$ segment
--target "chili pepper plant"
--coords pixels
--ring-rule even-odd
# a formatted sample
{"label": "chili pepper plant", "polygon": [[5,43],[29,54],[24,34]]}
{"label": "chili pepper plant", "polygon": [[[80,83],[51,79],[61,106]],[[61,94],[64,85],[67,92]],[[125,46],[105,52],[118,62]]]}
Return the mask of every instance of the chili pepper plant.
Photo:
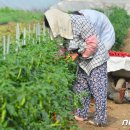
{"label": "chili pepper plant", "polygon": [[58,44],[56,40],[51,40],[47,35],[40,43],[35,40],[34,45],[31,40],[28,40],[26,45],[21,45],[19,49],[16,53],[16,44],[10,44],[10,54],[6,56],[6,58],[4,61],[2,54],[3,49],[0,49],[0,130],[69,130],[70,128],[76,130],[77,128],[73,122],[73,116],[72,112],[78,104],[78,102],[76,99],[76,95],[73,93],[72,88],[75,78],[76,64],[69,59],[67,61],[62,57],[57,59],[55,56],[58,50]]}

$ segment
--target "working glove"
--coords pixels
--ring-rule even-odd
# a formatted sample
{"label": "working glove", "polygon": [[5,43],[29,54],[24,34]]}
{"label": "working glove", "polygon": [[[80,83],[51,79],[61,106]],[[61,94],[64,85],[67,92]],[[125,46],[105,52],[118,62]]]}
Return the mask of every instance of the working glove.
{"label": "working glove", "polygon": [[77,60],[79,56],[78,53],[69,53],[67,57],[65,58],[66,60],[70,58],[73,60],[71,61],[73,61]]}

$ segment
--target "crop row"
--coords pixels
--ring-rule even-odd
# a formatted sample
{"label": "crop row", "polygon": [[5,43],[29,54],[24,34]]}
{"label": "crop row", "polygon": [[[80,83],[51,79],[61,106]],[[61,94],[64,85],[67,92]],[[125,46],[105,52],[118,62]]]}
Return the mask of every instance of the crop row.
{"label": "crop row", "polygon": [[[39,39],[32,37],[30,39],[32,40],[27,40],[25,44],[20,44],[20,48],[16,51],[17,45],[12,43],[10,46],[10,51],[8,55],[6,55],[6,61],[3,57],[3,50],[1,47],[0,54],[0,97],[0,129],[3,130],[60,130],[64,129],[68,130],[73,127],[76,130],[75,126],[72,122],[72,112],[78,103],[76,96],[72,90],[72,86],[74,82],[75,76],[76,64],[69,59],[65,60],[63,57],[59,58],[55,58],[58,50],[58,42],[55,40],[51,40],[49,36],[41,36],[38,38],[42,39],[39,43]],[[19,44],[20,42],[22,38],[19,38]],[[33,39],[34,38],[35,42],[33,44]]]}

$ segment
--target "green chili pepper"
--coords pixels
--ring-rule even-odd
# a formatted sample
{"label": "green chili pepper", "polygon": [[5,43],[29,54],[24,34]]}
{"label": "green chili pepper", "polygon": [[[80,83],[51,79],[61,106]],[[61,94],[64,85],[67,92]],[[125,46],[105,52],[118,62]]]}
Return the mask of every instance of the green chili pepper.
{"label": "green chili pepper", "polygon": [[39,102],[40,108],[43,108],[43,100],[41,95],[39,95]]}
{"label": "green chili pepper", "polygon": [[7,104],[6,100],[0,109],[1,112],[3,109],[5,109],[5,108]]}
{"label": "green chili pepper", "polygon": [[58,123],[61,121],[57,120],[54,124],[51,124],[52,127],[60,126],[62,125]]}
{"label": "green chili pepper", "polygon": [[19,79],[22,69],[21,67],[19,70],[19,72],[17,78],[18,79]]}
{"label": "green chili pepper", "polygon": [[1,117],[0,123],[1,122],[2,124],[5,120],[6,114],[7,113],[5,108],[2,112]]}
{"label": "green chili pepper", "polygon": [[21,104],[20,102],[20,106],[23,106],[24,105],[26,100],[25,95],[22,99]]}

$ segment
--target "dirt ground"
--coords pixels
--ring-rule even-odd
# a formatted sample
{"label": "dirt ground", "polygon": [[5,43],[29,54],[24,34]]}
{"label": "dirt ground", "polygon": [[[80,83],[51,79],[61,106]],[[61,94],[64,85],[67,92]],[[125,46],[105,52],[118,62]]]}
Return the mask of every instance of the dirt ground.
{"label": "dirt ground", "polygon": [[[116,104],[111,100],[108,100],[107,110],[108,118],[108,125],[104,127],[99,127],[93,126],[87,123],[87,121],[82,122],[78,122],[79,129],[77,130],[130,130],[130,125],[128,126],[122,126],[122,121],[128,119],[126,120],[130,120],[130,103]],[[90,119],[92,119],[93,115],[92,113],[94,113],[94,109],[95,107],[93,103],[91,103],[89,113],[90,111]]]}

